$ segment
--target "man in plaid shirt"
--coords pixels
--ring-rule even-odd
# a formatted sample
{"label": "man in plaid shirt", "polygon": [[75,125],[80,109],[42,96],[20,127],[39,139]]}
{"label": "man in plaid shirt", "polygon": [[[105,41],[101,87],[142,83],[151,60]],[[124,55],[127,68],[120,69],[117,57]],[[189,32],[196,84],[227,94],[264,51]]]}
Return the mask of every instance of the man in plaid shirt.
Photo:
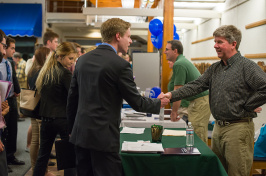
{"label": "man in plaid shirt", "polygon": [[19,52],[15,52],[13,56],[13,60],[15,61],[16,65],[16,75],[19,82],[20,87],[23,88],[27,88],[27,77],[25,73],[26,61],[21,58],[21,54]]}

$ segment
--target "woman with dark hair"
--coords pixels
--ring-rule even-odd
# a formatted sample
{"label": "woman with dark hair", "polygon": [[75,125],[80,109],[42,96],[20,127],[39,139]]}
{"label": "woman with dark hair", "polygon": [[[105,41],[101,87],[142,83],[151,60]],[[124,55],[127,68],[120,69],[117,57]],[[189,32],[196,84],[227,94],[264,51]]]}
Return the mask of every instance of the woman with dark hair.
{"label": "woman with dark hair", "polygon": [[[68,125],[67,127],[66,109],[68,92],[70,85],[72,74],[67,68],[71,67],[74,63],[77,57],[77,52],[76,48],[74,44],[70,42],[64,42],[57,47],[57,48],[47,59],[45,63],[40,72],[36,82],[36,88],[41,94],[39,115],[41,116],[42,120],[41,128],[40,133],[40,148],[36,165],[34,171],[33,176],[44,176],[46,168],[55,138],[58,133],[63,141],[69,139]],[[67,173],[65,169],[65,175],[68,174],[68,175],[72,174],[70,169]]]}
{"label": "woman with dark hair", "polygon": [[[36,88],[35,83],[40,71],[44,64],[46,59],[50,52],[50,49],[49,49],[45,47],[39,47],[35,52],[35,58],[33,62],[33,64],[30,69],[27,78],[29,87],[31,90],[35,90]],[[30,154],[32,170],[34,170],[38,154],[39,150],[40,140],[40,132],[41,120],[36,117],[35,118],[31,118],[31,123],[32,135],[30,149]],[[48,172],[47,168],[46,170],[46,176],[52,176],[53,174]]]}

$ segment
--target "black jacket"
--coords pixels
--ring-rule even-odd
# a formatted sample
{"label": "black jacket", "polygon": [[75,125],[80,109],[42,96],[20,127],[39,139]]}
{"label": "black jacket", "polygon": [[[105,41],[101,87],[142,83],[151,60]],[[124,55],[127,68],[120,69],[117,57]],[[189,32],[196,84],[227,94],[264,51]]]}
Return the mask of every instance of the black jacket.
{"label": "black jacket", "polygon": [[15,65],[15,63],[12,59],[8,58],[8,60],[11,64],[12,68],[12,75],[14,90],[14,92],[18,94],[21,92],[20,88],[16,74]]}
{"label": "black jacket", "polygon": [[144,112],[155,113],[159,114],[161,101],[158,99],[149,99],[141,96],[136,88],[136,85],[133,79],[133,74],[129,63],[117,55],[111,47],[106,45],[100,45],[94,50],[80,57],[76,65],[69,92],[68,99],[67,112],[70,131],[72,131],[70,141],[77,146],[84,148],[108,152],[118,152],[120,143],[120,132],[119,128],[121,120],[121,114],[122,100],[125,99],[134,110]]}
{"label": "black jacket", "polygon": [[[62,73],[59,78],[59,83],[57,80],[56,83],[45,85],[42,87],[41,94],[41,103],[40,107],[39,114],[42,117],[50,117],[54,118],[58,117],[63,118],[61,117],[66,118],[66,113],[67,97],[72,75],[70,71],[65,68],[58,61],[58,66]],[[56,80],[57,79],[57,75],[55,75]]]}

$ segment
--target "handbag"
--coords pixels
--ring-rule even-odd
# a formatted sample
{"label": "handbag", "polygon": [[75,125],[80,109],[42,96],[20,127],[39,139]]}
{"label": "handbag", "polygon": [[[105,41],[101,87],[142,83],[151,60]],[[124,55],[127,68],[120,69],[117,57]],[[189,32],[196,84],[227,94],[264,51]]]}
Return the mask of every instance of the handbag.
{"label": "handbag", "polygon": [[256,142],[255,141],[254,150],[254,157],[266,157],[266,146],[265,148],[266,144],[266,125],[263,125],[261,128],[259,137],[258,138]]}
{"label": "handbag", "polygon": [[23,89],[21,89],[20,98],[20,112],[24,115],[28,117],[36,118],[40,119],[39,115],[40,101],[40,94],[37,93],[37,90]]}
{"label": "handbag", "polygon": [[57,169],[60,170],[72,168],[75,168],[76,166],[76,160],[75,149],[74,144],[71,143],[67,140],[59,140],[55,141],[56,158],[57,162]]}

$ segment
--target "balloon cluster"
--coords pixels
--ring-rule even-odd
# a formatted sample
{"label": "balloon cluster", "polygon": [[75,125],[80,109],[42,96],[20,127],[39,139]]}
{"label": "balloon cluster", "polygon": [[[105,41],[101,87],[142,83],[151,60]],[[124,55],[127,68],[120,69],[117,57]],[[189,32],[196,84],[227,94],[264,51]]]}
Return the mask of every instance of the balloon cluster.
{"label": "balloon cluster", "polygon": [[[149,29],[151,33],[151,41],[155,48],[160,49],[162,47],[163,31],[163,23],[158,19],[154,19],[150,21],[149,25]],[[175,40],[179,40],[179,36],[176,31],[176,27],[174,24],[174,34],[173,39]]]}

